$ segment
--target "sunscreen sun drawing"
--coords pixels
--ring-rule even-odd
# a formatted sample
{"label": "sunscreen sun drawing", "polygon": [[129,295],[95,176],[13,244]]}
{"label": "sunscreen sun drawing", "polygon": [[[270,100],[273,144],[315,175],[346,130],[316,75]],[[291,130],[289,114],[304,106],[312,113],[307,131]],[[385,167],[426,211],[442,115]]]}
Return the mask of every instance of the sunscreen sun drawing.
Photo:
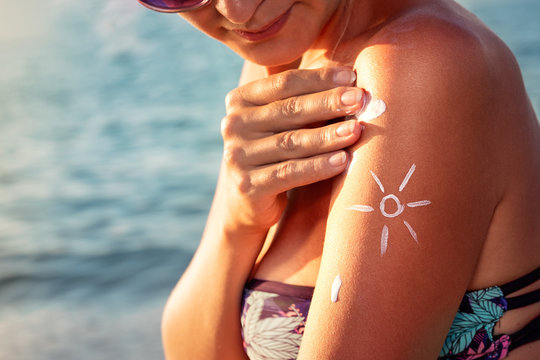
{"label": "sunscreen sun drawing", "polygon": [[[394,218],[401,214],[405,208],[405,204],[402,204],[396,195],[392,194],[388,194],[381,199],[379,206],[379,208],[382,215],[388,218]],[[387,225],[385,224],[382,229],[381,236],[381,257],[385,254],[388,246],[389,230]],[[416,168],[416,164],[413,164],[404,178],[398,190],[401,192],[405,188]],[[347,209],[362,212],[372,212],[376,209],[368,205],[353,205]],[[413,202],[406,203],[406,206],[412,208],[430,205],[432,203],[428,200],[422,200]],[[418,238],[417,234],[410,224],[407,221],[403,220],[403,222],[413,239],[418,243]],[[391,213],[386,212],[386,203],[390,200],[395,202],[397,209]],[[385,189],[382,183],[373,171],[370,171],[370,173],[384,195]]]}

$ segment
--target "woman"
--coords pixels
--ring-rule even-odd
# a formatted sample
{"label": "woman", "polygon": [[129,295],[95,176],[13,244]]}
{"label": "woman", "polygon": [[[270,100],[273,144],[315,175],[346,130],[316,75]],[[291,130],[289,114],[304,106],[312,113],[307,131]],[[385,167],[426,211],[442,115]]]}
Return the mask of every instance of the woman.
{"label": "woman", "polygon": [[451,0],[231,0],[143,1],[146,5],[160,11],[177,12],[197,28],[227,45],[246,60],[239,87],[226,96],[227,114],[222,122],[224,154],[216,193],[201,244],[168,301],[163,318],[163,340],[167,359],[288,359],[503,359],[530,359],[539,357],[540,270],[540,129],[525,91],[518,67],[508,48],[474,16]]}

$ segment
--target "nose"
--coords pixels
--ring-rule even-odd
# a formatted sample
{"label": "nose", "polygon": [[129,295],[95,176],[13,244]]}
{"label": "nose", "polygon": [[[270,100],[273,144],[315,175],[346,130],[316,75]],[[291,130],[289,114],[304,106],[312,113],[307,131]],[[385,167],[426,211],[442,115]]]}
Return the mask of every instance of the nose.
{"label": "nose", "polygon": [[215,4],[216,10],[224,17],[232,23],[237,24],[244,24],[248,22],[251,18],[259,5],[263,0],[217,0]]}

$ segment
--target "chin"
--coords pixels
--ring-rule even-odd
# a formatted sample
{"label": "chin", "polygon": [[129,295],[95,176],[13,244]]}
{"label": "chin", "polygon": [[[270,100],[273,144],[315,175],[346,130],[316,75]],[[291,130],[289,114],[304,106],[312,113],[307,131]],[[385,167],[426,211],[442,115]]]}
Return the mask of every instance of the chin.
{"label": "chin", "polygon": [[302,57],[302,53],[296,54],[280,54],[276,53],[266,54],[248,54],[238,54],[243,58],[251,62],[262,66],[269,67],[274,67],[281,66],[293,63]]}

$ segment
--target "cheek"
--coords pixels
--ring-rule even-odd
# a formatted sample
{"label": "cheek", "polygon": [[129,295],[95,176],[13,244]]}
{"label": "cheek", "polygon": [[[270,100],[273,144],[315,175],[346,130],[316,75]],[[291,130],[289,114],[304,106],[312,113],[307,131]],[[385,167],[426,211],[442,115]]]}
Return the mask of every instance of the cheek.
{"label": "cheek", "polygon": [[298,36],[285,39],[278,39],[261,44],[250,44],[240,43],[233,41],[224,43],[243,58],[259,65],[271,67],[279,66],[289,64],[301,58],[312,43],[311,39],[308,37],[299,38]]}
{"label": "cheek", "polygon": [[233,33],[225,34],[223,42],[234,51],[244,58],[259,65],[268,66],[276,66],[288,64],[300,58],[314,43],[321,29],[320,22],[321,17],[315,18],[313,12],[297,11],[297,14],[291,14],[289,21],[277,36],[262,42],[249,42],[239,37]]}
{"label": "cheek", "polygon": [[218,40],[223,42],[223,37],[225,34],[224,28],[220,24],[221,17],[219,15],[211,6],[192,12],[180,13],[179,12],[179,16],[196,28],[207,35]]}

